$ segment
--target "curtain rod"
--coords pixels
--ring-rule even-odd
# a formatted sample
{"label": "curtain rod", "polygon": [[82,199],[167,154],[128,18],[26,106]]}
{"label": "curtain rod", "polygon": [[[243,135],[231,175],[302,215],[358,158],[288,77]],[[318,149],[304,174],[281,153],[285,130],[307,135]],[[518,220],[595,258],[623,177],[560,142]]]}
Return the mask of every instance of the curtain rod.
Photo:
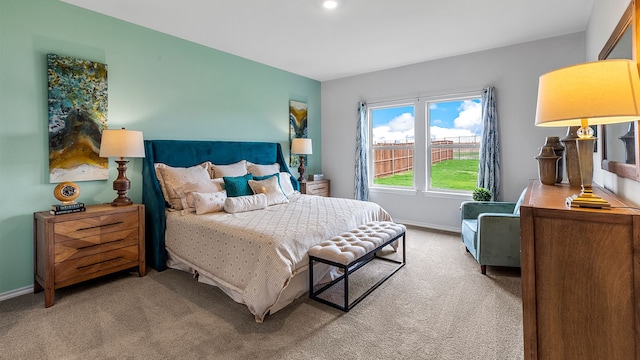
{"label": "curtain rod", "polygon": [[445,99],[451,97],[463,97],[469,95],[482,94],[483,89],[478,90],[460,92],[457,92],[444,95],[433,95],[427,96],[429,95],[410,96],[403,98],[399,98],[386,100],[366,101],[360,100],[368,105],[374,105],[382,103],[399,102],[413,100],[420,101],[418,100],[428,98],[441,99]]}

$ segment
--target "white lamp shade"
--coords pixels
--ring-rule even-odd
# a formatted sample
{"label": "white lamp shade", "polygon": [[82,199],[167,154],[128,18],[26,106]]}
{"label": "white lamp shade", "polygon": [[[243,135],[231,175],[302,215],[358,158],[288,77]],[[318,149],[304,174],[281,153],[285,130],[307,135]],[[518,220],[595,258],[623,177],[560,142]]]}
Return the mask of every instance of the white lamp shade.
{"label": "white lamp shade", "polygon": [[119,157],[138,158],[145,157],[144,145],[143,140],[143,135],[141,131],[124,130],[126,129],[111,130],[106,129],[102,131],[102,137],[99,157]]}
{"label": "white lamp shade", "polygon": [[291,151],[292,154],[302,154],[307,155],[312,154],[312,141],[311,139],[303,138],[296,138],[292,140]]}
{"label": "white lamp shade", "polygon": [[636,63],[631,60],[602,60],[558,69],[543,75],[539,78],[538,98],[535,125],[540,126],[572,126],[581,125],[581,119],[587,119],[589,124],[605,124],[631,121],[640,119],[640,80]]}

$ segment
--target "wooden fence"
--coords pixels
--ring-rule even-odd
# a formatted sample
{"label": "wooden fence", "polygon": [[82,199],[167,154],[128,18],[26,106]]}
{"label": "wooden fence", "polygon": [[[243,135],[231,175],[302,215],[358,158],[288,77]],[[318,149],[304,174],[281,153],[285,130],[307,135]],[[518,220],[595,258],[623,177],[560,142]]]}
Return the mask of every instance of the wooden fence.
{"label": "wooden fence", "polygon": [[[400,144],[382,144],[373,146],[374,154],[374,166],[375,172],[374,177],[376,178],[393,175],[409,171],[413,169],[413,143],[404,143]],[[437,148],[432,150],[432,164],[446,160],[450,160],[454,158],[454,149],[448,148]],[[452,140],[440,140],[432,142],[434,144],[453,144]]]}

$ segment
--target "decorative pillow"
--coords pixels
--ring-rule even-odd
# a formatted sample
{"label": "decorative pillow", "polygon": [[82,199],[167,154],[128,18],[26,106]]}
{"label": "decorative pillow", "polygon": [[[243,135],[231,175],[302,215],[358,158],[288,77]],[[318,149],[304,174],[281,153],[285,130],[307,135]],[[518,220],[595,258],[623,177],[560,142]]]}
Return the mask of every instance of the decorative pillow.
{"label": "decorative pillow", "polygon": [[246,160],[242,160],[233,164],[226,165],[222,165],[210,164],[211,170],[212,170],[211,174],[212,178],[233,177],[242,176],[248,173],[246,165]]}
{"label": "decorative pillow", "polygon": [[180,198],[182,206],[182,215],[185,215],[186,213],[195,211],[195,203],[193,195],[194,192],[206,193],[210,193],[224,191],[224,184],[223,179],[209,179],[211,180],[197,183],[187,183],[182,186],[175,189],[177,194]]}
{"label": "decorative pillow", "polygon": [[224,209],[225,200],[227,199],[226,191],[220,191],[216,192],[209,193],[193,192],[191,193],[193,197],[195,205],[196,214],[200,215],[203,214],[223,211]]}
{"label": "decorative pillow", "polygon": [[295,193],[295,190],[291,182],[291,174],[287,172],[280,172],[279,175],[280,185],[282,189],[284,194],[288,197]]}
{"label": "decorative pillow", "polygon": [[170,204],[171,208],[179,210],[183,210],[182,200],[178,189],[186,194],[185,186],[193,190],[202,189],[206,191],[213,189],[213,185],[209,176],[208,167],[208,163],[202,164],[186,168],[182,167],[172,167],[165,164],[156,164],[156,170],[161,187],[165,196],[165,200]]}
{"label": "decorative pillow", "polygon": [[224,209],[226,212],[231,213],[243,212],[255,210],[265,209],[267,206],[267,198],[265,194],[257,194],[253,195],[234,197],[229,197],[225,200]]}
{"label": "decorative pillow", "polygon": [[225,188],[228,197],[233,197],[242,196],[253,195],[253,191],[248,184],[248,180],[253,180],[253,175],[249,173],[243,176],[231,177],[223,177]]}
{"label": "decorative pillow", "polygon": [[255,164],[247,161],[246,168],[247,166],[247,171],[255,176],[264,176],[279,173],[280,171],[280,165],[277,163],[269,164],[267,165]]}
{"label": "decorative pillow", "polygon": [[267,199],[267,205],[269,206],[277,204],[287,203],[289,202],[287,198],[284,194],[279,184],[279,177],[275,176],[271,176],[264,180],[249,180],[248,183],[254,194],[265,194]]}

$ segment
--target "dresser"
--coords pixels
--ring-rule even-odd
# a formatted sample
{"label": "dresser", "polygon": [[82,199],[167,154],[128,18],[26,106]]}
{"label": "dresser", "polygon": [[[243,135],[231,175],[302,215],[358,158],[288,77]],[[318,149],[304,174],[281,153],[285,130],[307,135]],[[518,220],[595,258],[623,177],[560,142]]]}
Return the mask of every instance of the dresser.
{"label": "dresser", "polygon": [[613,208],[609,210],[573,208],[565,206],[565,198],[580,191],[567,185],[544,186],[537,181],[531,181],[521,209],[521,245],[524,359],[530,360],[537,359],[640,359],[640,212],[627,206],[620,198],[602,188],[594,188],[594,193],[610,202]]}
{"label": "dresser", "polygon": [[307,181],[300,183],[300,192],[304,194],[321,196],[330,197],[330,180],[326,179],[321,180]]}
{"label": "dresser", "polygon": [[33,219],[34,233],[34,293],[45,290],[45,308],[54,304],[54,290],[60,288],[122,270],[137,267],[139,276],[146,276],[145,258],[144,217],[144,205],[137,205],[114,207],[107,204],[87,206],[86,211],[61,215],[52,215],[48,212],[36,212]]}

